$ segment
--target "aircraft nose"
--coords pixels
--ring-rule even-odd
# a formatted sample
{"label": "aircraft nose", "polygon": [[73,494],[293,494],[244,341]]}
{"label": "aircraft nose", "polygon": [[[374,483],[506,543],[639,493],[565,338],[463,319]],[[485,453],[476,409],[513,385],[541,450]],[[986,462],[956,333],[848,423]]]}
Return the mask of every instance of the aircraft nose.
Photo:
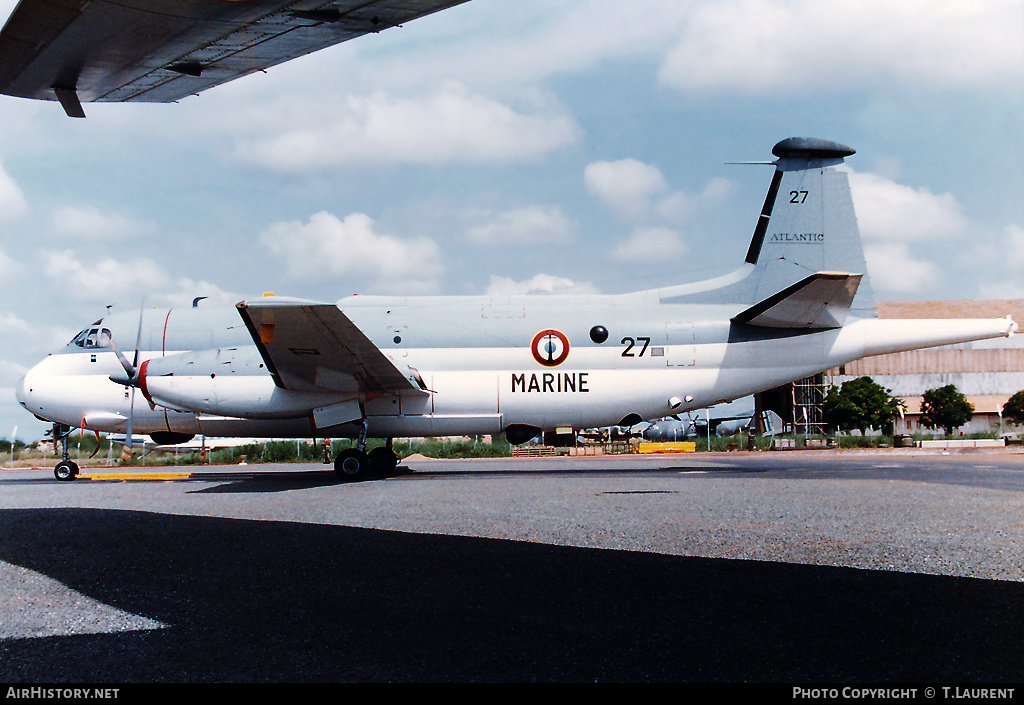
{"label": "aircraft nose", "polygon": [[34,413],[32,402],[34,391],[34,384],[36,376],[34,367],[26,372],[22,377],[18,383],[15,390],[16,397],[20,405],[27,410]]}
{"label": "aircraft nose", "polygon": [[28,373],[25,373],[17,385],[15,392],[17,400],[24,408],[28,409],[27,382]]}
{"label": "aircraft nose", "polygon": [[29,412],[39,416],[46,404],[45,375],[39,371],[39,364],[28,370],[18,383],[15,391],[16,397],[20,405]]}
{"label": "aircraft nose", "polygon": [[[69,409],[68,400],[68,390],[62,380],[54,379],[52,357],[48,357],[26,372],[16,386],[15,395],[20,405],[39,420],[68,423],[69,411],[74,411],[74,404]],[[76,414],[72,413],[70,418],[74,418]],[[74,426],[74,420],[69,423]]]}

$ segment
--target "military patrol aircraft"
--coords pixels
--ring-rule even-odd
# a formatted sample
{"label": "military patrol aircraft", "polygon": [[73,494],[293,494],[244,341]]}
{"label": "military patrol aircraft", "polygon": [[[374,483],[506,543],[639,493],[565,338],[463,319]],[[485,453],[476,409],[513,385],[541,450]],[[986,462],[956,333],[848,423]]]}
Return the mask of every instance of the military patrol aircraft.
{"label": "military patrol aircraft", "polygon": [[[354,296],[329,304],[268,295],[221,308],[195,303],[192,308],[119,313],[98,320],[27,373],[16,391],[21,405],[65,435],[69,428],[150,435],[158,443],[205,436],[357,438],[356,447],[337,456],[334,469],[344,478],[356,479],[395,468],[395,455],[385,447],[366,454],[365,439],[503,433],[515,445],[544,432],[621,425],[702,409],[794,381],[865,356],[1011,335],[1018,327],[1011,319],[955,320],[880,320],[875,313],[846,172],[836,168],[855,151],[832,141],[791,137],[774,146],[774,175],[742,266],[718,279],[618,295],[550,295],[400,297]],[[77,468],[66,459],[56,470],[58,477],[73,478]]]}
{"label": "military patrol aircraft", "polygon": [[[731,435],[742,429],[754,426],[755,402],[753,396],[747,396],[709,409],[699,410],[682,415],[672,415],[656,420],[641,431],[642,438],[652,441],[676,441],[691,437],[706,437],[709,433],[721,436]],[[762,420],[764,431],[776,426],[781,420],[775,412],[765,411]]]}
{"label": "military patrol aircraft", "polygon": [[82,102],[172,102],[251,73],[369,33],[375,33],[463,3],[468,0],[21,0],[0,33],[0,93],[25,98],[60,101],[68,116],[85,118]]}

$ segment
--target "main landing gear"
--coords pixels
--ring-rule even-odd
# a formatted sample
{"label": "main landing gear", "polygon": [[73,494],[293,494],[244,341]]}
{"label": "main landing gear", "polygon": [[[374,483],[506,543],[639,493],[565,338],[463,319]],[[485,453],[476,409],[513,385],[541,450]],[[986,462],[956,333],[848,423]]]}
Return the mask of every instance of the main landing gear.
{"label": "main landing gear", "polygon": [[374,478],[380,478],[394,475],[398,465],[398,458],[392,449],[392,439],[387,439],[386,446],[375,448],[368,452],[365,450],[366,440],[365,424],[361,431],[355,448],[351,448],[341,451],[334,460],[335,472],[341,479],[351,482]]}
{"label": "main landing gear", "polygon": [[395,474],[399,459],[389,447],[378,447],[369,452],[355,448],[349,448],[339,453],[334,464],[336,474],[343,480],[353,482],[373,478],[386,477]]}
{"label": "main landing gear", "polygon": [[71,427],[61,424],[54,424],[52,434],[55,446],[60,445],[62,456],[62,460],[55,465],[54,472],[55,478],[60,481],[71,481],[75,479],[79,473],[79,466],[69,459],[68,441],[71,431]]}

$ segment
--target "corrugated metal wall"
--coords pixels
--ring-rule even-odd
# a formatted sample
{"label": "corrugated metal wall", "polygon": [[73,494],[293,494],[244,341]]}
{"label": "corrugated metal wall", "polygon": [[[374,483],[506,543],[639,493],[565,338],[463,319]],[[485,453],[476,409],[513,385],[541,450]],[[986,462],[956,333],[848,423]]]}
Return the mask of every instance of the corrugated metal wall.
{"label": "corrugated metal wall", "polygon": [[[956,349],[924,349],[864,358],[845,365],[844,374],[848,376],[879,375],[950,374],[1024,372],[1024,349]],[[840,374],[838,368],[831,373]]]}

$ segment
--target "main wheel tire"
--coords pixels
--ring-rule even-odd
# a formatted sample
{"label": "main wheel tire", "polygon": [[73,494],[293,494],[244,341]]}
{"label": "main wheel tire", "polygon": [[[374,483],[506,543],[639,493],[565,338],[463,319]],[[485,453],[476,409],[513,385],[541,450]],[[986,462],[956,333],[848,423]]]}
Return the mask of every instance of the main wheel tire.
{"label": "main wheel tire", "polygon": [[373,473],[382,476],[394,475],[398,462],[398,457],[388,447],[377,447],[370,451],[368,455]]}
{"label": "main wheel tire", "polygon": [[73,481],[78,474],[79,468],[75,463],[70,461],[61,461],[54,467],[54,475],[57,480],[62,481]]}
{"label": "main wheel tire", "polygon": [[371,474],[371,463],[369,457],[366,453],[355,448],[350,448],[339,453],[335,461],[335,473],[344,480],[349,481],[356,481],[364,479]]}

